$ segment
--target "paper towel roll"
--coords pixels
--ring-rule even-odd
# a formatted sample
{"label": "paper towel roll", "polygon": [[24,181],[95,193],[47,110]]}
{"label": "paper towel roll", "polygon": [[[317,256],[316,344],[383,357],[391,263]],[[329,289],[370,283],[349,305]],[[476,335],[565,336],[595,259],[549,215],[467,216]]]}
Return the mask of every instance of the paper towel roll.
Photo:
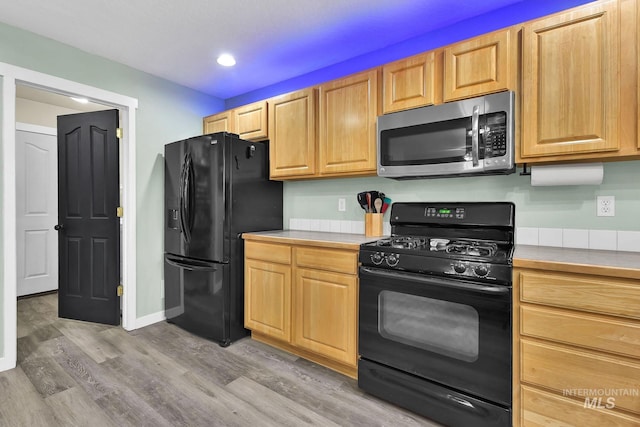
{"label": "paper towel roll", "polygon": [[586,164],[576,164],[531,166],[531,186],[555,186],[578,185],[600,185],[603,181],[603,163],[588,163]]}

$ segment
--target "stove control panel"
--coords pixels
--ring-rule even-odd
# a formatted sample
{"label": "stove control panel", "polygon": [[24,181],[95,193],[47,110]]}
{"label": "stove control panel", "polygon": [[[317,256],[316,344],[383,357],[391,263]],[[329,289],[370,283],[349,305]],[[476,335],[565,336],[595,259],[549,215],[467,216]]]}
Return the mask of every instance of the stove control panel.
{"label": "stove control panel", "polygon": [[459,276],[473,277],[484,278],[491,278],[490,274],[491,270],[489,264],[461,261],[456,261],[450,265],[450,269],[445,271],[444,273],[447,274]]}
{"label": "stove control panel", "polygon": [[396,267],[400,261],[400,254],[388,253],[384,254],[380,252],[375,252],[370,255],[371,262],[376,266],[385,264],[390,267]]}
{"label": "stove control panel", "polygon": [[459,207],[452,208],[446,207],[438,207],[440,208],[432,207],[427,207],[425,210],[425,216],[429,218],[446,218],[465,219],[465,208]]}

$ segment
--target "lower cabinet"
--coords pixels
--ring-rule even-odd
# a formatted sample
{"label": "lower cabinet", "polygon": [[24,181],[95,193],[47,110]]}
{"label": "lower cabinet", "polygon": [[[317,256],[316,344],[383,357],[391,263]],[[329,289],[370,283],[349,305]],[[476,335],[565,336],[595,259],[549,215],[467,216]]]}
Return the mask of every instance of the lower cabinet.
{"label": "lower cabinet", "polygon": [[293,343],[297,346],[323,355],[351,366],[356,366],[356,296],[357,278],[353,275],[326,272],[318,270],[296,269],[295,286],[295,311],[293,320],[294,326]]}
{"label": "lower cabinet", "polygon": [[640,426],[640,289],[640,280],[603,276],[519,268],[514,270],[514,380],[514,426],[533,426],[561,425],[566,426]]}
{"label": "lower cabinet", "polygon": [[354,378],[357,374],[357,263],[358,251],[325,247],[313,247],[291,244],[277,244],[245,240],[245,327],[251,330],[253,338],[310,360]]}

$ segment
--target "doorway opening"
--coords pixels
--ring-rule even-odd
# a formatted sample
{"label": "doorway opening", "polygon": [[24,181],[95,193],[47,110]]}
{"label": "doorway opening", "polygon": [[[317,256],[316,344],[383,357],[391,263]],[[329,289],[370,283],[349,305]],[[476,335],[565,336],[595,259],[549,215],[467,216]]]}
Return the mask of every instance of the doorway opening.
{"label": "doorway opening", "polygon": [[15,186],[16,178],[16,89],[18,85],[31,87],[44,91],[66,96],[84,97],[95,103],[120,110],[121,115],[121,127],[123,131],[121,165],[122,171],[122,194],[121,199],[124,210],[122,220],[122,245],[121,249],[122,269],[122,284],[125,290],[122,299],[122,327],[128,331],[136,328],[136,304],[135,251],[136,247],[135,196],[136,177],[135,172],[135,117],[138,101],[132,98],[98,88],[7,64],[0,62],[0,78],[2,82],[1,122],[2,138],[2,208],[3,212],[2,229],[3,280],[2,307],[0,318],[2,326],[0,333],[2,344],[0,348],[0,371],[11,369],[16,366],[17,346],[17,288],[16,190]]}

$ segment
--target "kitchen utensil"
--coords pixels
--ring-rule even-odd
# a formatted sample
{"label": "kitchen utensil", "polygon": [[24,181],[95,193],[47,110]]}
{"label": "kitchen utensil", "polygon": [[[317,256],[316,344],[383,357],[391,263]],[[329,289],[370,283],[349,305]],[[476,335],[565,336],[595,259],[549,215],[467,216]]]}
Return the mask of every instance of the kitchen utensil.
{"label": "kitchen utensil", "polygon": [[365,211],[369,213],[372,212],[371,195],[370,191],[369,193],[368,191],[366,194],[367,206],[367,210]]}
{"label": "kitchen utensil", "polygon": [[386,197],[384,197],[383,200],[383,205],[381,211],[383,213],[385,213],[389,206],[391,205],[392,201],[390,198]]}
{"label": "kitchen utensil", "polygon": [[383,200],[380,198],[376,198],[374,202],[375,213],[380,213],[383,211],[381,211],[383,204]]}
{"label": "kitchen utensil", "polygon": [[367,211],[367,207],[365,194],[367,194],[365,192],[361,192],[357,194],[357,200],[359,204],[366,213]]}

